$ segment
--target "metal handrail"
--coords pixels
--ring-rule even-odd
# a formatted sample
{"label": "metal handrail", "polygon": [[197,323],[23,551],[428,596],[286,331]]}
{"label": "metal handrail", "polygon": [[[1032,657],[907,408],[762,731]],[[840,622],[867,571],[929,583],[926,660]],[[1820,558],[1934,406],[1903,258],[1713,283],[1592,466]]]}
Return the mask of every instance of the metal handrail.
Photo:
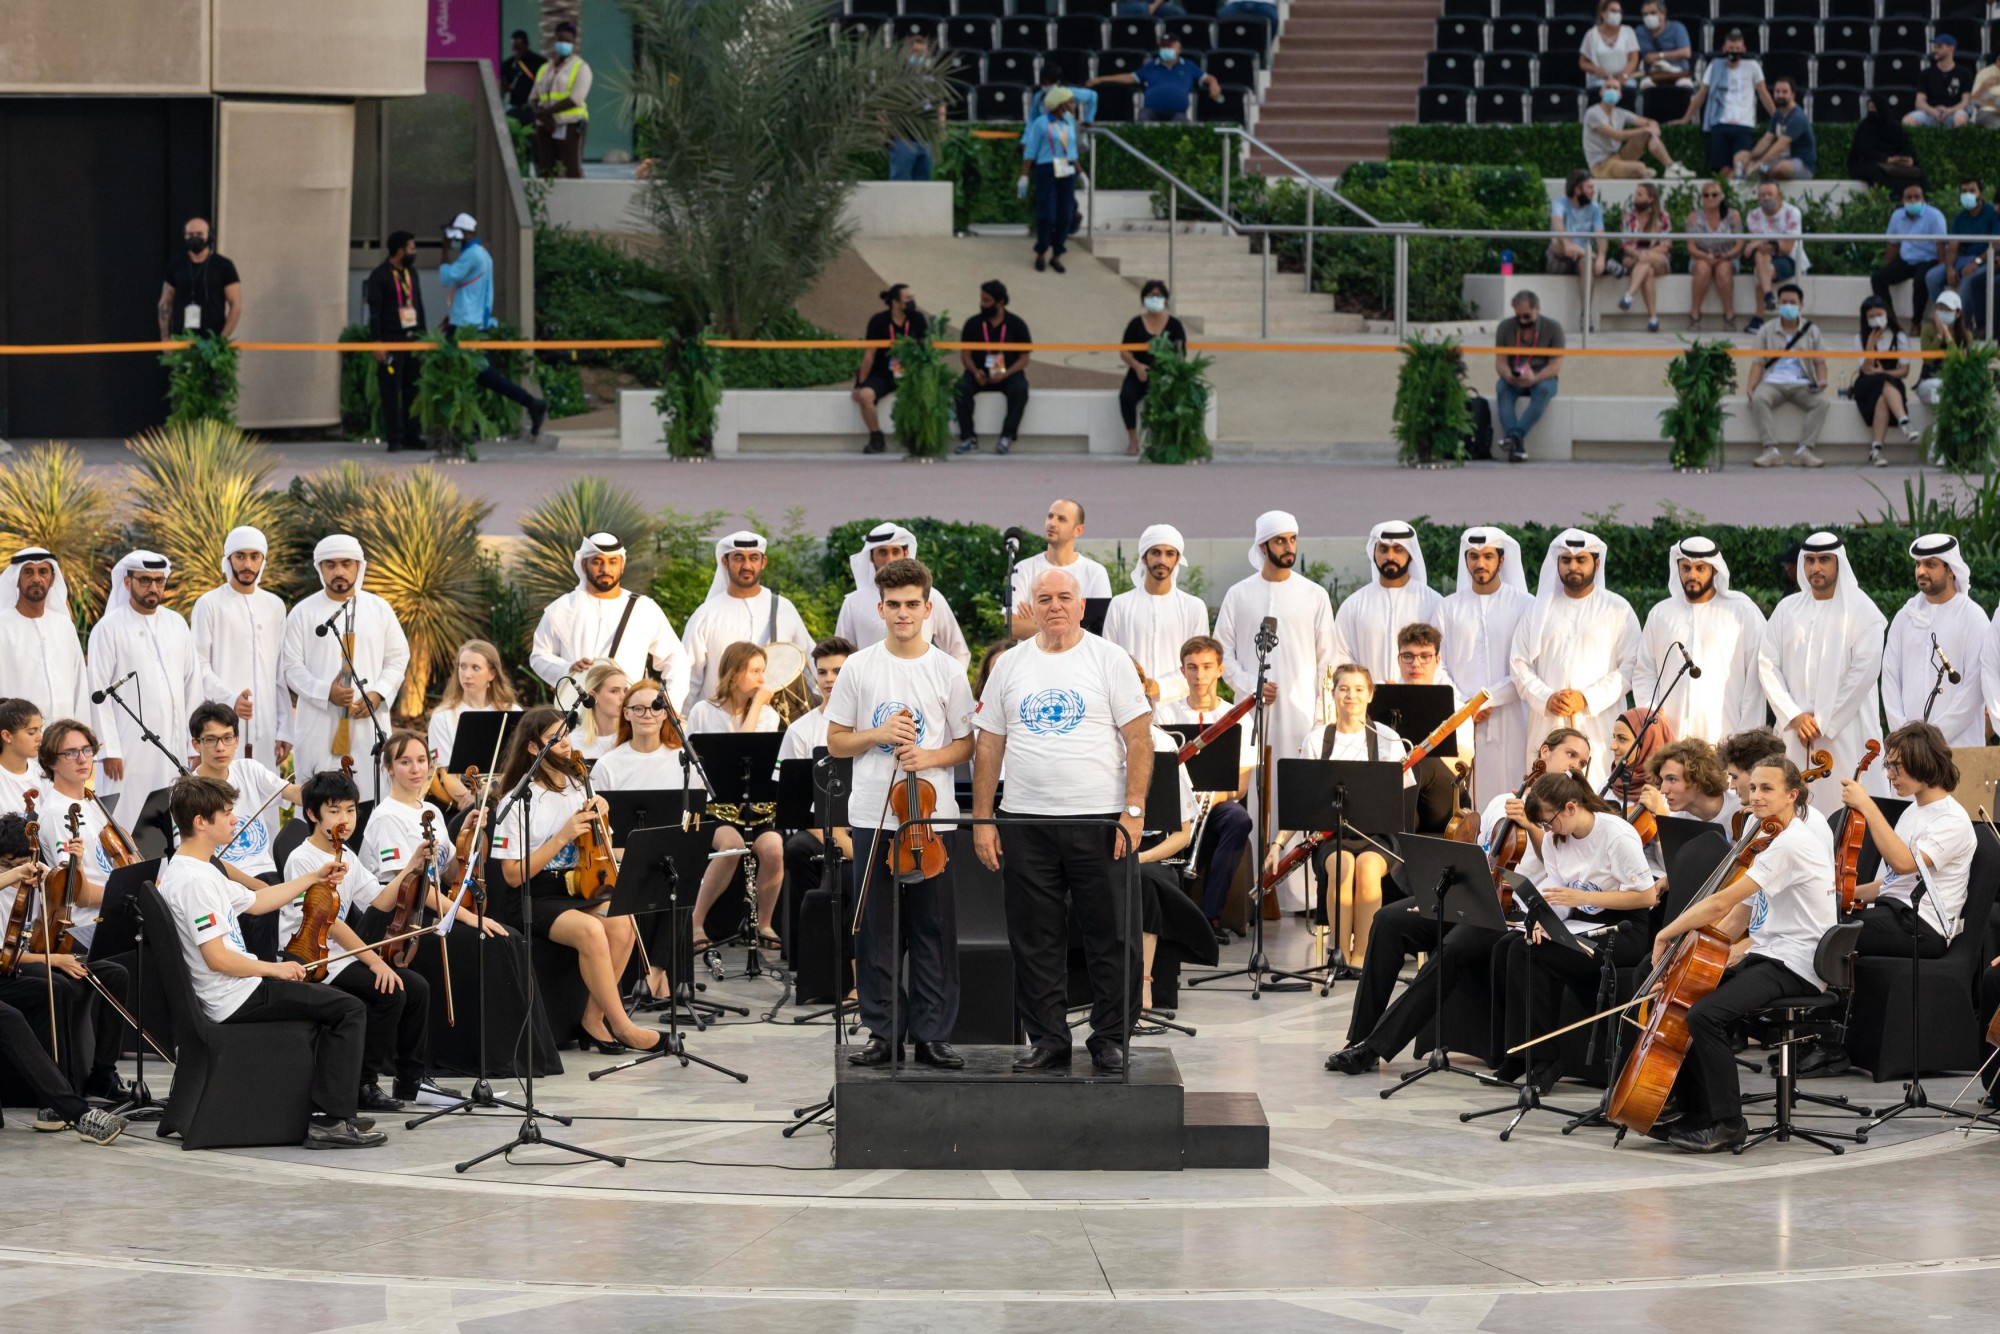
{"label": "metal handrail", "polygon": [[[1372,226],[1382,227],[1390,226],[1341,194],[1335,186],[1303,168],[1287,156],[1250,133],[1247,128],[1232,126],[1219,126],[1216,131],[1219,135],[1238,137],[1251,146],[1286,167],[1300,180],[1352,211]],[[1229,204],[1229,157],[1224,154],[1224,206]]]}

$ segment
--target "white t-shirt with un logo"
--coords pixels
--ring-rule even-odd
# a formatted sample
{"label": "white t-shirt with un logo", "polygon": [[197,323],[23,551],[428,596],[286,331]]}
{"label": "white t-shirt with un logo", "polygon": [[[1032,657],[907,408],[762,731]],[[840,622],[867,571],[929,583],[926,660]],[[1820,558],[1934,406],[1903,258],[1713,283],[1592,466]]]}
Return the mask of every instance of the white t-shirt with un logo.
{"label": "white t-shirt with un logo", "polygon": [[[936,750],[970,734],[973,703],[963,667],[950,655],[930,644],[922,657],[907,660],[894,656],[884,641],[855,652],[844,665],[826,704],[825,719],[862,732],[884,723],[900,706],[916,717],[918,747]],[[852,828],[893,828],[898,821],[892,812],[885,814],[885,799],[891,783],[900,776],[891,750],[878,744],[855,757],[848,813]],[[935,801],[934,818],[942,822],[960,814],[950,770],[927,770],[919,777],[932,787]]]}
{"label": "white t-shirt with un logo", "polygon": [[1005,737],[1006,788],[1000,805],[1010,814],[1057,815],[1113,815],[1124,809],[1126,793],[1125,747],[1120,729],[1134,719],[1151,713],[1131,657],[1104,639],[1086,632],[1074,647],[1059,653],[1044,652],[1033,637],[1019,642],[1000,656],[973,718],[975,728]]}

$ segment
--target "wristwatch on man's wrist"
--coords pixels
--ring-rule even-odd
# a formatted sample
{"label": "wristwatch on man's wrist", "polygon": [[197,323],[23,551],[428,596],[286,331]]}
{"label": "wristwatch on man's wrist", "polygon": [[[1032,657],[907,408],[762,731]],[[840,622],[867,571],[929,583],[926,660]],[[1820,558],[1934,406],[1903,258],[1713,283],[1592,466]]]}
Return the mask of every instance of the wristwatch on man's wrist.
{"label": "wristwatch on man's wrist", "polygon": [[1123,810],[1124,815],[1134,818],[1143,818],[1144,812],[1142,807],[1134,805],[1127,805]]}

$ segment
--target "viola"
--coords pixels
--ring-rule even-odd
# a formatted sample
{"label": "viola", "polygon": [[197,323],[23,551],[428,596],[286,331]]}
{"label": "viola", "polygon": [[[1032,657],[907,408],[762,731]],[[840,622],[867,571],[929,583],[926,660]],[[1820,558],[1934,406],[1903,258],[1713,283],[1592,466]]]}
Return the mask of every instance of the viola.
{"label": "viola", "polygon": [[[1854,912],[1857,906],[1858,865],[1861,852],[1867,836],[1867,825],[1859,810],[1848,809],[1842,829],[1837,854],[1835,883],[1840,915],[1846,916]],[[1857,782],[1880,754],[1881,744],[1871,738],[1866,744],[1865,752],[1854,771]]]}
{"label": "viola", "polygon": [[907,824],[913,820],[928,821],[935,812],[935,793],[930,783],[919,778],[915,772],[906,772],[901,781],[894,784],[889,795],[891,808],[900,825],[889,854],[890,869],[900,884],[920,883],[942,873],[949,861],[943,838],[929,823]]}
{"label": "viola", "polygon": [[[423,812],[419,852],[401,872],[395,884],[393,905],[383,938],[392,938],[407,933],[414,916],[427,899],[434,862],[434,857],[423,853],[432,844],[435,813],[427,807]],[[398,963],[403,963],[414,954],[417,941],[413,939],[399,949]]]}
{"label": "viola", "polygon": [[[84,874],[77,854],[72,854],[54,880],[49,884],[45,897],[45,910],[33,929],[27,948],[29,952],[47,955],[75,953],[75,941],[72,934],[74,910],[84,883]],[[82,810],[80,803],[72,803],[64,819],[70,843],[79,841]]]}
{"label": "viola", "polygon": [[[33,881],[17,885],[12,907],[0,938],[0,976],[12,975],[26,950],[28,918],[34,895]],[[30,850],[30,861],[39,861],[39,825],[35,804],[40,790],[31,788],[24,792],[24,834]]]}
{"label": "viola", "polygon": [[[1691,1040],[1686,1018],[1692,1006],[1715,989],[1729,963],[1731,940],[1711,924],[1685,934],[1661,960],[1640,988],[1640,994],[1653,993],[1647,1022],[1611,1091],[1605,1113],[1609,1122],[1641,1134],[1649,1132],[1657,1120],[1686,1057]],[[1772,818],[1746,829],[1692,901],[1699,902],[1735,882],[1785,828],[1788,821]]]}
{"label": "viola", "polygon": [[469,880],[475,894],[479,893],[479,881],[473,874],[473,852],[483,831],[487,810],[484,787],[476,766],[469,766],[461,780],[475,795],[474,808],[463,821],[454,844],[454,859],[440,883],[440,893],[447,902],[455,900]]}
{"label": "viola", "polygon": [[[308,979],[320,981],[324,973],[323,963],[329,954],[329,930],[341,913],[340,878],[344,878],[345,826],[333,826],[329,832],[335,846],[331,866],[342,873],[331,883],[318,879],[304,891],[300,926],[282,951],[306,966]],[[343,768],[351,764],[351,757],[343,757]]]}
{"label": "viola", "polygon": [[96,796],[94,782],[85,782],[85,799],[96,805],[105,820],[98,837],[99,845],[109,864],[115,868],[131,866],[142,860],[141,853],[129,835],[111,816]]}

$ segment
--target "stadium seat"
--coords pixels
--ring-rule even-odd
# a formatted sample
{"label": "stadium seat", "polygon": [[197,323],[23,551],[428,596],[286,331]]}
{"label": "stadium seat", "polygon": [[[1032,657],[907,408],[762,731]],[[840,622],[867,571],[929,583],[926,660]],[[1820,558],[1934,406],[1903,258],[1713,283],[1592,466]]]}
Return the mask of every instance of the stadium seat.
{"label": "stadium seat", "polygon": [[1473,87],[1478,82],[1477,59],[1468,53],[1453,51],[1435,51],[1426,56],[1425,85]]}
{"label": "stadium seat", "polygon": [[957,0],[955,7],[956,15],[960,17],[975,17],[996,18],[1004,17],[1007,11],[1006,0]]}
{"label": "stadium seat", "polygon": [[1088,17],[1103,20],[1114,17],[1117,0],[1063,0],[1061,15],[1066,16]]}
{"label": "stadium seat", "polygon": [[1007,49],[1030,51],[1047,51],[1053,46],[1050,38],[1051,24],[1046,18],[1038,17],[1023,18],[1011,17],[1000,20],[1000,46]]}
{"label": "stadium seat", "polygon": [[903,0],[901,13],[911,16],[926,16],[943,20],[952,16],[953,10],[950,0]]}
{"label": "stadium seat", "polygon": [[1540,53],[1543,49],[1543,23],[1539,20],[1507,18],[1494,21],[1489,28],[1488,49],[1500,51],[1524,51]]}
{"label": "stadium seat", "polygon": [[1214,77],[1221,84],[1254,88],[1259,65],[1257,54],[1249,51],[1217,50],[1209,53],[1203,58],[1204,71]]}
{"label": "stadium seat", "polygon": [[1418,122],[1428,124],[1439,123],[1462,124],[1467,123],[1472,94],[1470,89],[1458,87],[1426,87],[1419,89],[1417,117]]}
{"label": "stadium seat", "polygon": [[1760,59],[1768,82],[1782,78],[1791,78],[1796,89],[1804,89],[1810,86],[1810,59],[1806,52],[1776,45]]}
{"label": "stadium seat", "polygon": [[1052,65],[1058,72],[1058,77],[1065,83],[1073,85],[1084,85],[1092,75],[1093,65],[1096,52],[1094,48],[1072,47],[1060,47],[1044,57],[1043,67],[1045,71]]}
{"label": "stadium seat", "polygon": [[1878,54],[1889,52],[1926,52],[1930,46],[1928,15],[1925,19],[1903,18],[1886,19],[1875,24],[1875,49]]}
{"label": "stadium seat", "polygon": [[1133,85],[1102,85],[1096,90],[1099,95],[1098,120],[1110,123],[1127,123],[1134,120],[1139,90]]}
{"label": "stadium seat", "polygon": [[1153,19],[1114,18],[1110,21],[1107,40],[1110,45],[1123,49],[1156,50],[1159,44],[1159,24]]}
{"label": "stadium seat", "polygon": [[1163,39],[1179,38],[1186,53],[1201,53],[1214,47],[1215,25],[1212,19],[1181,18],[1167,20],[1163,25]]}
{"label": "stadium seat", "polygon": [[1978,18],[1940,18],[1933,26],[1933,35],[1950,34],[1958,41],[1962,59],[1972,64],[1983,63],[1975,59],[1986,43],[1983,25]]}
{"label": "stadium seat", "polygon": [[1494,7],[1492,0],[1443,0],[1442,16],[1446,18],[1487,19],[1493,15]]}
{"label": "stadium seat", "polygon": [[939,32],[942,20],[933,17],[904,15],[891,21],[890,30],[893,42],[901,42],[920,34],[935,45],[939,43]]}
{"label": "stadium seat", "polygon": [[1584,87],[1584,75],[1577,57],[1568,53],[1546,52],[1540,58],[1537,65],[1538,85],[1578,90]]}
{"label": "stadium seat", "polygon": [[1521,124],[1526,120],[1525,111],[1528,95],[1526,88],[1512,87],[1482,87],[1475,93],[1474,114],[1476,123],[1484,125],[1495,124]]}
{"label": "stadium seat", "polygon": [[1059,0],[1015,0],[1012,11],[1014,16],[1023,17],[1039,17],[1051,19],[1057,16]]}
{"label": "stadium seat", "polygon": [[1915,88],[1889,88],[1877,87],[1871,91],[1884,115],[1893,120],[1899,120],[1915,108],[1917,93]]}
{"label": "stadium seat", "polygon": [[1857,87],[1821,87],[1813,90],[1809,96],[1810,104],[1809,116],[1814,121],[1824,123],[1857,122],[1865,109],[1864,91]]}
{"label": "stadium seat", "polygon": [[1544,0],[1498,0],[1494,7],[1495,16],[1502,18],[1530,18],[1538,21],[1547,17],[1547,6]]}
{"label": "stadium seat", "polygon": [[1728,33],[1734,31],[1741,32],[1748,55],[1757,56],[1766,49],[1763,24],[1716,20],[1702,24],[1699,30],[1690,27],[1691,34],[1700,44],[1697,49],[1719,52]]}
{"label": "stadium seat", "polygon": [[1912,89],[1918,85],[1921,72],[1928,62],[1928,58],[1913,52],[1899,52],[1879,53],[1873,60],[1871,86],[1882,86]]}
{"label": "stadium seat", "polygon": [[1527,51],[1511,50],[1490,52],[1482,58],[1480,80],[1481,86],[1512,87],[1529,87],[1534,85],[1533,68],[1538,57]]}
{"label": "stadium seat", "polygon": [[1574,124],[1580,122],[1583,106],[1581,90],[1575,88],[1540,86],[1530,92],[1530,112],[1533,122],[1539,124],[1557,123]]}
{"label": "stadium seat", "polygon": [[1712,19],[1719,23],[1762,24],[1768,16],[1765,0],[1714,0]]}
{"label": "stadium seat", "polygon": [[[1596,7],[1594,0],[1550,0],[1549,13],[1551,19],[1576,19],[1593,20]],[[1674,11],[1677,16],[1682,16],[1682,7],[1676,4]]]}
{"label": "stadium seat", "polygon": [[1824,17],[1829,20],[1861,20],[1871,22],[1878,16],[1879,10],[1878,0],[1824,0]]}
{"label": "stadium seat", "polygon": [[1069,48],[1092,50],[1102,49],[1105,45],[1104,20],[1098,17],[1071,14],[1057,19],[1055,23],[1055,45],[1058,49]]}
{"label": "stadium seat", "polygon": [[[1816,25],[1823,16],[1824,0],[1771,0],[1771,16],[1772,20],[1795,19],[1808,21]],[[1675,14],[1679,14],[1679,6],[1675,5]]]}
{"label": "stadium seat", "polygon": [[1241,124],[1245,122],[1246,108],[1252,100],[1250,89],[1239,85],[1224,85],[1220,87],[1221,97],[1219,101],[1200,94],[1196,99],[1196,117],[1197,121]]}
{"label": "stadium seat", "polygon": [[970,99],[970,118],[976,121],[1022,121],[1025,117],[1028,87],[1020,83],[985,83],[973,88]]}
{"label": "stadium seat", "polygon": [[1213,19],[1217,17],[1225,0],[1178,0],[1188,17]]}
{"label": "stadium seat", "polygon": [[843,15],[838,20],[838,27],[841,34],[858,41],[880,40],[887,20],[879,16],[869,15]]}
{"label": "stadium seat", "polygon": [[[1808,58],[1817,48],[1819,20],[1788,19],[1772,19],[1766,26],[1766,51],[1771,57],[1781,54]],[[1769,59],[1764,63],[1769,73]]]}
{"label": "stadium seat", "polygon": [[994,33],[995,20],[985,17],[947,19],[944,23],[942,35],[944,44],[948,49],[958,51],[985,51],[993,49],[995,45]]}
{"label": "stadium seat", "polygon": [[[1147,60],[1152,58],[1152,52],[1128,49],[1108,49],[1101,51],[1097,59],[1097,74],[1100,78],[1108,75],[1133,73]],[[1106,90],[1101,87],[1098,91],[1102,94]]]}
{"label": "stadium seat", "polygon": [[847,0],[845,11],[849,15],[878,17],[886,19],[896,16],[900,11],[896,0]]}
{"label": "stadium seat", "polygon": [[1439,19],[1436,25],[1435,49],[1463,51],[1478,53],[1488,49],[1486,24],[1475,20],[1451,19]]}
{"label": "stadium seat", "polygon": [[1873,24],[1865,21],[1842,19],[1826,21],[1820,29],[1820,49],[1824,52],[1847,52],[1866,54],[1872,51]]}
{"label": "stadium seat", "polygon": [[1853,53],[1824,53],[1815,60],[1811,83],[1816,87],[1820,85],[1866,87],[1872,83],[1869,58]]}
{"label": "stadium seat", "polygon": [[985,57],[983,83],[990,85],[1011,85],[1030,86],[1037,82],[1039,52],[1015,49],[993,51]]}
{"label": "stadium seat", "polygon": [[1270,26],[1256,19],[1222,18],[1217,21],[1214,43],[1217,49],[1243,50],[1255,52],[1261,63],[1268,63],[1272,36]]}
{"label": "stadium seat", "polygon": [[1580,54],[1580,48],[1584,35],[1593,25],[1590,19],[1571,17],[1553,18],[1544,25],[1542,45],[1540,49],[1552,55],[1567,53],[1573,57]]}
{"label": "stadium seat", "polygon": [[1927,21],[1933,17],[1935,10],[1932,0],[1883,0],[1879,10],[1883,19],[1911,19]]}

